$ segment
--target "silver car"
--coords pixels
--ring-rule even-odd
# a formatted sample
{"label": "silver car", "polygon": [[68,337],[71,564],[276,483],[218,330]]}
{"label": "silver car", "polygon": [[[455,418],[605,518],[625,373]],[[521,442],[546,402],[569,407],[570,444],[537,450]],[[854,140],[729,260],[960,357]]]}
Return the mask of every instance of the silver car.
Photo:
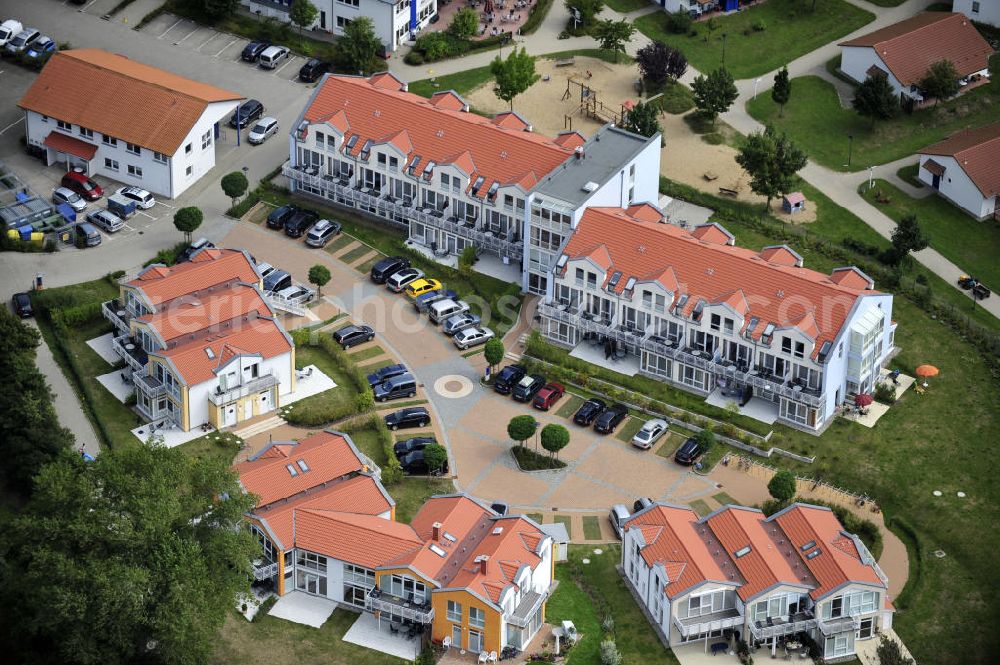
{"label": "silver car", "polygon": [[624,505],[620,504],[616,504],[611,507],[609,515],[609,520],[614,531],[619,539],[622,539],[623,535],[624,524],[630,518],[630,513]]}
{"label": "silver car", "polygon": [[482,327],[471,327],[458,332],[453,336],[453,343],[460,349],[464,349],[484,343],[493,337],[495,333],[491,329]]}
{"label": "silver car", "polygon": [[632,440],[632,444],[637,447],[643,449],[649,449],[668,431],[668,423],[661,419],[651,419],[645,423],[639,431],[634,436]]}
{"label": "silver car", "polygon": [[277,132],[278,128],[278,119],[269,116],[260,119],[251,129],[248,135],[248,141],[252,144],[257,145],[262,143],[268,138]]}
{"label": "silver car", "polygon": [[442,331],[445,335],[452,336],[465,329],[477,326],[481,323],[481,316],[468,312],[464,312],[455,315],[445,320],[442,326]]}
{"label": "silver car", "polygon": [[132,186],[125,186],[116,190],[116,194],[136,202],[137,207],[143,209],[151,209],[156,203],[155,199],[151,193],[141,188]]}
{"label": "silver car", "polygon": [[53,203],[57,204],[68,204],[75,212],[81,212],[85,209],[87,204],[85,200],[76,193],[69,189],[64,187],[59,187],[54,190],[52,196]]}
{"label": "silver car", "polygon": [[102,229],[108,233],[113,233],[119,231],[124,227],[125,223],[120,217],[106,210],[97,210],[88,213],[86,217],[87,221]]}
{"label": "silver car", "polygon": [[302,304],[310,302],[316,297],[316,291],[307,287],[300,285],[294,285],[277,292],[278,296],[290,302],[297,304]]}

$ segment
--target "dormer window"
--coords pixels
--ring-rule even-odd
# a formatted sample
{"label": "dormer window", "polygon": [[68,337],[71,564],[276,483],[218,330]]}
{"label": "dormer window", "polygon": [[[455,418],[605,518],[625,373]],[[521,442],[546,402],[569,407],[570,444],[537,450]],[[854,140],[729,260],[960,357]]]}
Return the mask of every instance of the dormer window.
{"label": "dormer window", "polygon": [[693,310],[691,315],[692,319],[696,321],[700,321],[704,309],[705,301],[702,299],[697,302]]}
{"label": "dormer window", "polygon": [[436,166],[436,162],[430,159],[425,166],[423,172],[423,177],[426,181],[430,182],[433,174],[433,170]]}
{"label": "dormer window", "polygon": [[682,294],[678,299],[672,311],[676,314],[680,314],[683,310],[685,305],[689,298],[689,294]]}
{"label": "dormer window", "polygon": [[486,196],[491,200],[495,200],[499,187],[499,182],[493,182],[490,186]]}
{"label": "dormer window", "polygon": [[346,146],[346,150],[348,153],[352,153],[359,139],[359,135],[355,134],[350,137],[347,141]]}
{"label": "dormer window", "polygon": [[373,142],[369,139],[364,142],[364,143],[362,148],[360,152],[360,157],[363,161],[369,159],[372,143]]}
{"label": "dormer window", "polygon": [[607,290],[612,293],[615,292],[617,286],[622,276],[622,271],[615,271],[608,282],[607,286]]}
{"label": "dormer window", "polygon": [[769,344],[771,343],[776,326],[772,323],[768,323],[763,332],[761,339],[763,343]]}
{"label": "dormer window", "polygon": [[410,175],[414,175],[419,164],[422,158],[420,155],[415,155],[412,159],[407,169],[409,174]]}
{"label": "dormer window", "polygon": [[623,295],[624,295],[630,298],[632,297],[637,280],[635,277],[629,277],[623,290]]}
{"label": "dormer window", "polygon": [[759,318],[755,316],[751,318],[746,328],[745,333],[745,337],[751,338],[753,332],[759,324]]}

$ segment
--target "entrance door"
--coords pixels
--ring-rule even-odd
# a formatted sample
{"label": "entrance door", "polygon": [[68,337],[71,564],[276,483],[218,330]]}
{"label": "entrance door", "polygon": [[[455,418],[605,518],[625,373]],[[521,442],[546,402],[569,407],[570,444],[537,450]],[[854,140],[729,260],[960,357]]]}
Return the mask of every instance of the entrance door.
{"label": "entrance door", "polygon": [[327,28],[326,19],[326,12],[321,10],[320,15],[320,27],[325,30]]}
{"label": "entrance door", "polygon": [[311,594],[319,594],[319,576],[314,574],[307,573],[305,576],[306,580],[306,586],[305,590]]}
{"label": "entrance door", "polygon": [[469,630],[469,639],[468,650],[472,653],[478,653],[482,651],[483,645],[483,636],[480,632]]}
{"label": "entrance door", "polygon": [[452,645],[460,650],[462,647],[462,627],[459,625],[452,625]]}
{"label": "entrance door", "polygon": [[263,413],[271,410],[272,406],[271,405],[270,394],[269,390],[264,392],[260,393],[260,412]]}
{"label": "entrance door", "polygon": [[940,175],[934,174],[932,176],[932,187],[935,189],[939,189],[940,181]]}
{"label": "entrance door", "polygon": [[250,420],[253,416],[253,400],[249,399],[244,402],[243,416],[243,420]]}
{"label": "entrance door", "polygon": [[237,408],[235,404],[225,407],[224,418],[224,427],[227,427],[235,425],[237,421]]}

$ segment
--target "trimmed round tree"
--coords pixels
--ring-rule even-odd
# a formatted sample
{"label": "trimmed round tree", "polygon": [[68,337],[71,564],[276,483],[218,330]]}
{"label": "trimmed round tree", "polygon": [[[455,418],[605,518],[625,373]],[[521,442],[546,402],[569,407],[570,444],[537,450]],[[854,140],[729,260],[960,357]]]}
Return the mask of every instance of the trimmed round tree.
{"label": "trimmed round tree", "polygon": [[504,359],[505,351],[502,340],[494,336],[486,342],[484,349],[484,357],[492,370]]}
{"label": "trimmed round tree", "polygon": [[552,455],[558,458],[558,453],[567,446],[570,440],[570,434],[567,428],[558,424],[553,423],[545,426],[540,432],[541,446]]}
{"label": "trimmed round tree", "polygon": [[322,297],[322,287],[326,285],[331,279],[331,274],[328,268],[324,265],[320,264],[316,264],[309,269],[308,274],[308,279],[310,283],[316,285],[318,288],[318,293],[319,297]]}
{"label": "trimmed round tree", "polygon": [[222,190],[231,200],[233,208],[235,207],[237,199],[245,194],[249,186],[249,182],[243,172],[238,171],[234,171],[222,177],[220,182]]}
{"label": "trimmed round tree", "polygon": [[787,503],[795,496],[797,489],[796,479],[793,473],[783,469],[774,475],[768,484],[768,491],[773,498],[782,503]]}
{"label": "trimmed round tree", "polygon": [[519,415],[513,417],[509,422],[507,426],[507,432],[511,439],[517,442],[517,445],[523,446],[525,441],[531,438],[537,429],[534,417],[530,415]]}
{"label": "trimmed round tree", "polygon": [[433,474],[442,471],[446,468],[448,455],[446,449],[442,446],[438,444],[433,444],[426,446],[423,450],[424,460],[428,467],[429,472]]}
{"label": "trimmed round tree", "polygon": [[192,233],[199,228],[203,220],[203,213],[198,207],[192,206],[181,208],[174,214],[173,221],[176,229],[184,233],[186,242],[190,242]]}

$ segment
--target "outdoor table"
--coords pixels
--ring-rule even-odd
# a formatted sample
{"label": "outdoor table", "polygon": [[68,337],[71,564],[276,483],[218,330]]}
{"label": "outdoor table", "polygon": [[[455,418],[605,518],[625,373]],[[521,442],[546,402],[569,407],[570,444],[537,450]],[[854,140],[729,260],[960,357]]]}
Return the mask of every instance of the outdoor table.
{"label": "outdoor table", "polygon": [[129,351],[131,351],[135,349],[135,345],[130,343],[128,343],[125,345],[125,349]]}
{"label": "outdoor table", "polygon": [[117,314],[120,317],[124,317],[126,313],[126,311],[124,310],[119,310],[118,309]]}

